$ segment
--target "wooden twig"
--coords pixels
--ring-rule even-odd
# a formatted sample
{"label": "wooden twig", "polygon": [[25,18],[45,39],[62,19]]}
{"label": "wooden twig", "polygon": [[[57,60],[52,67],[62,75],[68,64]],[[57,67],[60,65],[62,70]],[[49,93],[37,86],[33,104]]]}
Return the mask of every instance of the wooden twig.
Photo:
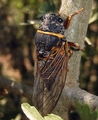
{"label": "wooden twig", "polygon": [[[17,94],[22,95],[30,99],[31,101],[32,97],[32,92],[33,90],[31,89],[33,88],[27,85],[25,85],[21,83],[16,82],[4,77],[0,76],[0,88],[4,88],[13,92]],[[33,84],[32,85],[33,87]]]}

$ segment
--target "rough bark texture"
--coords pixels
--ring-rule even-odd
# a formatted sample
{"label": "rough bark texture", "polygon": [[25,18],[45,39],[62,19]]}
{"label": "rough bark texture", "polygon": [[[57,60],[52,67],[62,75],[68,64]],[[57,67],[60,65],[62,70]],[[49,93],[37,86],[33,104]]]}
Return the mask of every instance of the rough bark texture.
{"label": "rough bark texture", "polygon": [[[73,19],[72,19],[70,27],[66,30],[65,35],[66,36],[68,41],[78,42],[77,43],[82,47],[80,48],[84,48],[84,40],[85,38],[88,25],[88,23],[91,11],[92,5],[92,0],[85,0],[87,1],[79,0],[62,0],[62,4],[61,6],[60,13],[62,13],[63,18],[66,14],[67,16],[69,15],[79,10],[79,9],[84,8],[84,10],[80,13],[73,17]],[[76,83],[77,85],[77,81],[79,77],[79,69],[81,56],[82,52],[74,52],[70,60],[69,61],[69,72],[67,82],[71,83],[69,82],[71,82],[75,84]]]}
{"label": "rough bark texture", "polygon": [[[67,38],[68,42],[69,41],[77,42],[81,47],[82,48],[84,48],[84,41],[88,25],[88,23],[91,11],[92,5],[92,0],[85,0],[87,1],[79,0],[62,0],[62,4],[61,7],[60,12],[63,18],[66,17],[65,15],[69,15],[82,8],[84,8],[84,10],[80,13],[78,15],[74,16],[71,22],[71,24],[69,28],[67,29],[65,34]],[[73,103],[79,100],[82,102],[85,101],[85,100],[87,96],[83,96],[82,95],[83,99],[81,101],[81,96],[82,92],[85,93],[79,88],[78,87],[79,72],[81,56],[82,52],[74,52],[70,60],[69,61],[69,72],[68,72],[66,84],[61,97],[54,111],[54,113],[58,114],[59,115],[64,119],[67,120],[68,118],[68,113],[70,109],[71,106],[73,106]],[[76,92],[80,92],[81,94],[79,94]],[[77,95],[78,94],[78,97],[76,97]],[[69,88],[66,87],[70,86],[69,87]],[[67,89],[67,93],[66,91]]]}

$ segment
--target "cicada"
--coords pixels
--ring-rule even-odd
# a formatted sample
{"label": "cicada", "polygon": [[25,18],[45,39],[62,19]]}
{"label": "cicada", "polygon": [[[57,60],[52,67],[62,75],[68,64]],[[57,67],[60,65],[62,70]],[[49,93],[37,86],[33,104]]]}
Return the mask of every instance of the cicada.
{"label": "cicada", "polygon": [[41,17],[41,22],[39,28],[36,33],[35,38],[36,50],[35,69],[34,73],[35,79],[34,77],[33,94],[33,101],[34,105],[39,111],[42,115],[43,116],[44,116],[50,113],[54,108],[58,101],[63,89],[65,85],[66,77],[68,70],[68,61],[72,54],[72,49],[75,50],[81,50],[79,44],[67,41],[65,36],[64,35],[65,30],[69,27],[72,17],[77,14],[83,10],[83,8],[78,11],[68,16],[66,20],[63,20],[60,16],[60,14],[56,15],[57,14],[45,14],[45,15]]}

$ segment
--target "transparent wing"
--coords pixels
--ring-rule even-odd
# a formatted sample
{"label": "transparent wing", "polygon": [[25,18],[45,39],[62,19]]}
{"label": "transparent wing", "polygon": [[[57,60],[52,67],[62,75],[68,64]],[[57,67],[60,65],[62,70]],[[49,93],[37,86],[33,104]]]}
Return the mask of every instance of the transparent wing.
{"label": "transparent wing", "polygon": [[63,46],[59,49],[58,50],[56,56],[52,59],[54,60],[49,59],[43,62],[44,61],[36,61],[37,66],[36,67],[36,71],[34,83],[33,90],[33,102],[34,104],[42,115],[44,116],[50,113],[54,108],[61,94],[63,88],[65,84],[66,77],[68,66],[67,67],[68,63],[68,57],[65,53],[64,46]]}

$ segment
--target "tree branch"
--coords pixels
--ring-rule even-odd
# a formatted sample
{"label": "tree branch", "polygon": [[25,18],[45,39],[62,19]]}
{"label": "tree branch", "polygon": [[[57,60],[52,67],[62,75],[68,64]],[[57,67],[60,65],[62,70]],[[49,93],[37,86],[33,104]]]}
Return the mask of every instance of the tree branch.
{"label": "tree branch", "polygon": [[[93,110],[98,109],[98,97],[85,91],[86,90],[82,90],[78,87],[72,86],[74,87],[69,87],[63,88],[66,90],[63,90],[67,92],[63,93],[65,97],[65,94],[69,100],[72,104],[72,106],[76,106],[77,101],[80,101],[84,104],[88,104]],[[65,101],[64,99],[63,99],[63,104],[65,104],[64,100]],[[69,91],[71,92],[68,92]]]}
{"label": "tree branch", "polygon": [[[56,107],[53,112],[56,114],[60,115],[62,118],[68,120],[68,113],[71,107],[74,105],[76,106],[76,104],[75,103],[80,100],[81,102],[89,104],[88,103],[92,101],[90,101],[93,97],[93,95],[90,94],[85,91],[84,91],[79,88],[78,87],[79,83],[78,82],[79,76],[79,72],[81,56],[82,52],[74,52],[74,53],[69,61],[69,71],[67,77],[66,84],[61,96]],[[62,0],[62,4],[61,7],[60,12],[63,18],[66,14],[67,16],[73,13],[82,8],[84,8],[84,11],[83,11],[77,15],[73,17],[70,27],[66,31],[65,36],[66,36],[68,41],[70,41],[77,42],[81,47],[82,49],[84,46],[84,41],[88,25],[88,23],[91,11],[92,5],[92,0],[88,0],[84,1],[80,0],[73,0],[75,1],[69,0]],[[89,102],[85,102],[86,98],[90,98],[88,99]],[[95,97],[94,98],[98,100],[98,98],[94,96]],[[95,107],[94,103],[93,105],[93,109]],[[91,103],[90,106],[92,106]],[[77,94],[78,94],[78,98],[77,95]],[[66,116],[65,114],[66,111]],[[81,96],[82,94],[82,98]],[[91,97],[88,97],[89,96]],[[93,104],[93,101],[92,102]]]}
{"label": "tree branch", "polygon": [[[77,11],[82,8],[84,8],[84,10],[77,15],[72,18],[71,24],[69,28],[65,31],[65,36],[66,36],[68,41],[70,41],[78,43],[81,47],[82,48],[84,48],[84,40],[85,38],[88,25],[88,23],[91,11],[92,5],[92,0],[88,1],[90,0],[82,1],[84,0],[62,0],[62,4],[61,6],[60,13],[62,13],[62,16],[63,18],[66,17],[65,15],[67,15],[67,16],[73,13]],[[69,61],[69,70],[67,80],[68,83],[71,83],[77,85],[77,81],[79,78],[79,73],[80,63],[82,52],[74,52],[70,60]]]}
{"label": "tree branch", "polygon": [[68,113],[70,109],[73,110],[70,108],[76,109],[77,102],[79,102],[80,100],[81,103],[89,105],[89,107],[93,110],[94,110],[98,109],[98,97],[85,91],[85,90],[80,89],[79,87],[75,86],[71,87],[73,86],[68,87],[70,86],[66,86],[63,91],[62,95],[54,111],[52,112],[60,116],[65,120],[69,120],[68,117],[69,119]]}
{"label": "tree branch", "polygon": [[0,88],[4,88],[13,92],[14,93],[25,96],[26,97],[31,100],[32,98],[32,91],[33,93],[32,87],[28,86],[29,85],[24,85],[24,84],[13,81],[4,77],[0,76]]}
{"label": "tree branch", "polygon": [[[74,87],[70,86],[71,87],[67,86],[64,88],[64,92],[63,92],[61,97],[63,105],[64,107],[65,105],[66,98],[67,96],[67,98],[70,104],[71,102],[72,106],[76,106],[76,101],[80,101],[85,104],[87,104],[93,109],[98,109],[98,97],[85,91],[86,90],[81,90],[79,87],[73,86]],[[0,77],[0,88],[5,88],[15,93],[26,97],[30,99],[31,101],[32,99],[32,87],[31,87],[27,85],[22,84],[11,80],[4,77]],[[65,96],[66,96],[66,97],[62,97]]]}

